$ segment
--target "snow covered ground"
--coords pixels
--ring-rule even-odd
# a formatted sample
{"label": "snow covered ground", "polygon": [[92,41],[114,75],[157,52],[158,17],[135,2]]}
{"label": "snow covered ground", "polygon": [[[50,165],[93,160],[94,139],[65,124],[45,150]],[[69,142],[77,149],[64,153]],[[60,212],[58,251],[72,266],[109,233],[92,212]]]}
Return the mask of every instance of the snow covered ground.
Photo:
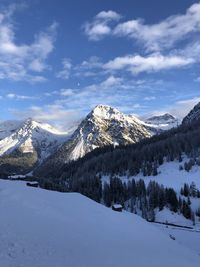
{"label": "snow covered ground", "polygon": [[186,229],[170,226],[166,226],[158,224],[153,224],[157,227],[166,233],[174,237],[177,242],[183,246],[184,246],[187,248],[189,248],[194,251],[199,255],[200,255],[200,230],[194,230]]}
{"label": "snow covered ground", "polygon": [[[166,162],[158,168],[158,175],[156,176],[146,176],[144,177],[142,173],[138,174],[137,176],[133,176],[129,177],[125,176],[120,177],[120,178],[123,182],[127,182],[128,180],[132,180],[133,178],[136,180],[143,179],[147,186],[150,181],[155,181],[167,187],[171,187],[175,190],[179,192],[180,192],[180,188],[186,183],[191,184],[193,181],[200,190],[200,167],[198,166],[193,166],[193,168],[188,172],[184,170],[180,171],[179,168],[180,165],[184,165],[184,162],[188,160],[186,157],[181,163],[177,161],[170,162]],[[102,178],[102,182],[109,182],[109,177],[107,176],[103,176]]]}
{"label": "snow covered ground", "polygon": [[[24,182],[0,180],[0,266],[5,267],[99,267],[105,267],[109,266],[118,267],[129,267],[133,266],[142,267],[167,267],[171,266],[182,267],[195,267],[199,266],[200,258],[198,254],[199,250],[194,250],[181,241],[173,240],[169,237],[169,233],[152,224],[145,221],[138,216],[125,212],[119,213],[105,207],[77,193],[65,193],[53,192],[36,188],[27,187]],[[200,239],[195,237],[195,242],[196,246],[200,247]]]}
{"label": "snow covered ground", "polygon": [[[133,178],[136,180],[143,179],[147,185],[150,181],[155,181],[167,187],[171,187],[178,192],[180,192],[180,188],[186,183],[191,184],[193,181],[200,190],[200,167],[198,166],[193,166],[193,168],[188,172],[184,170],[180,171],[179,168],[180,165],[184,165],[184,162],[189,159],[184,159],[181,163],[177,161],[170,162],[166,162],[158,168],[158,175],[156,176],[146,176],[144,177],[141,173],[136,176],[132,177],[129,177],[128,179],[132,179]],[[127,175],[126,177],[122,177],[122,180],[127,181],[127,179]]]}
{"label": "snow covered ground", "polygon": [[[170,211],[168,208],[164,208],[162,211],[158,211],[156,212],[155,221],[160,222],[169,223],[178,225],[191,227],[194,228],[193,224],[191,220],[187,219],[181,214]],[[200,225],[198,221],[198,219],[195,226],[195,229],[200,229]]]}
{"label": "snow covered ground", "polygon": [[[188,172],[184,170],[179,171],[179,166],[184,164],[185,161],[188,161],[188,158],[184,157],[182,162],[176,161],[170,162],[166,162],[158,168],[158,176],[146,176],[144,177],[141,173],[136,176],[131,177],[123,176],[120,177],[121,180],[126,183],[134,178],[136,181],[142,178],[147,186],[150,181],[155,181],[159,184],[163,184],[166,187],[170,187],[174,189],[177,193],[177,197],[181,196],[180,195],[180,189],[184,186],[184,182],[190,185],[193,181],[196,185],[196,188],[200,190],[200,166],[193,166],[191,170]],[[166,222],[180,225],[193,227],[196,229],[200,229],[200,223],[196,215],[196,223],[194,227],[191,220],[186,219],[183,215],[176,213],[171,212],[169,209],[164,209],[164,210],[156,213],[156,221],[161,222]],[[192,211],[196,212],[196,210],[200,208],[200,198],[194,198],[190,197]],[[109,182],[110,178],[107,176],[102,176],[102,182]],[[187,201],[187,198],[184,199]],[[180,197],[184,198],[183,196]]]}

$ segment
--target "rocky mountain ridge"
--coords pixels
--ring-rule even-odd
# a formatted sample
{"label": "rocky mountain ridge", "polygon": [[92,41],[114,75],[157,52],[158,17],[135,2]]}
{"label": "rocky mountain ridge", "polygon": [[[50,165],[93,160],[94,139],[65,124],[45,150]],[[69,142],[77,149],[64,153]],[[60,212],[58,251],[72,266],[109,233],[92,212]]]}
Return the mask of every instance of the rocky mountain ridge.
{"label": "rocky mountain ridge", "polygon": [[[67,162],[78,159],[96,148],[111,145],[126,145],[136,143],[145,138],[148,138],[162,131],[162,125],[145,122],[131,115],[127,115],[112,107],[105,105],[98,105],[84,118],[72,135],[70,135],[61,132],[48,124],[42,123],[29,119],[19,122],[11,121],[0,123],[0,170],[11,173],[25,173],[31,171],[36,168],[36,172],[43,172],[54,167],[61,166]],[[170,127],[173,127],[173,122]]]}

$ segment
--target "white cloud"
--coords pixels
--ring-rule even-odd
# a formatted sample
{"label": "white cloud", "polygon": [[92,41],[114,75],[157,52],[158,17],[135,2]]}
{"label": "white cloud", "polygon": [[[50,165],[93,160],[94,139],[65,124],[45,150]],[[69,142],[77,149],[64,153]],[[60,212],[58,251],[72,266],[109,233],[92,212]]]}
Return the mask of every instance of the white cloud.
{"label": "white cloud", "polygon": [[35,35],[33,42],[30,44],[21,44],[16,41],[17,37],[15,32],[16,28],[13,23],[13,19],[12,17],[16,8],[7,7],[8,9],[0,12],[0,79],[8,79],[16,81],[24,80],[32,82],[38,82],[45,81],[44,77],[40,75],[38,76],[35,72],[42,72],[48,68],[46,61],[50,53],[53,51],[56,31],[58,24],[54,23],[44,31],[41,32]]}
{"label": "white cloud", "polygon": [[91,56],[88,60],[84,60],[81,64],[76,65],[73,69],[74,71],[74,75],[78,77],[92,77],[98,74],[98,76],[105,74],[105,73],[102,69],[103,64],[99,58],[95,56]]}
{"label": "white cloud", "polygon": [[169,112],[173,114],[177,117],[181,119],[184,118],[195,105],[200,102],[200,97],[195,97],[195,98],[183,100],[175,102],[175,104],[173,106],[169,107]]}
{"label": "white cloud", "polygon": [[147,51],[160,51],[167,48],[171,48],[176,42],[189,38],[193,33],[200,33],[200,3],[195,3],[188,8],[184,14],[179,14],[171,16],[157,23],[153,24],[148,24],[142,19],[136,19],[125,21],[120,23],[118,22],[122,17],[121,15],[113,11],[101,12],[95,16],[92,22],[89,22],[84,25],[84,30],[89,39],[97,41],[108,35],[113,35],[117,37],[127,37],[135,40],[143,44]]}
{"label": "white cloud", "polygon": [[200,3],[197,3],[188,8],[185,14],[181,15],[180,14],[168,17],[167,19],[163,20],[156,24],[145,24],[143,20],[140,19],[127,21],[119,24],[116,27],[113,31],[113,34],[117,36],[126,36],[137,40],[143,43],[147,50],[160,50],[164,48],[168,48],[174,45],[174,43],[180,40],[187,38],[191,34],[195,32],[200,32]]}
{"label": "white cloud", "polygon": [[6,95],[7,98],[12,99],[21,100],[25,100],[36,99],[36,97],[23,95],[18,95],[14,93],[10,93]]}
{"label": "white cloud", "polygon": [[30,62],[29,67],[30,69],[36,72],[41,72],[46,68],[45,63],[44,65],[42,61],[38,59],[34,59],[34,60]]}
{"label": "white cloud", "polygon": [[129,71],[134,74],[137,74],[143,72],[152,72],[169,69],[174,68],[183,67],[191,64],[194,63],[194,59],[190,58],[186,58],[179,56],[174,55],[164,56],[159,53],[155,53],[149,55],[145,57],[138,55],[131,55],[122,57],[118,57],[106,63],[103,67],[108,70],[113,71],[115,71],[125,69]]}
{"label": "white cloud", "polygon": [[[101,103],[113,106],[125,112],[130,113],[135,109],[138,112],[144,109],[143,105],[141,106],[139,102],[142,98],[138,96],[142,92],[146,94],[147,90],[153,94],[155,94],[157,89],[160,88],[160,82],[149,80],[121,79],[123,78],[112,75],[110,75],[98,82],[92,83],[86,86],[79,88],[64,88],[43,94],[50,97],[53,96],[52,100],[53,102],[49,105],[45,105],[42,107],[38,106],[33,106],[25,111],[17,110],[10,110],[14,115],[21,118],[32,117],[38,120],[44,121],[61,126],[66,129],[74,121],[76,121],[84,116],[95,106]],[[151,88],[153,88],[153,92],[151,92]]]}
{"label": "white cloud", "polygon": [[110,23],[113,21],[118,21],[121,17],[122,16],[114,11],[110,10],[108,11],[102,11],[95,16],[92,22],[88,22],[83,25],[84,32],[88,37],[91,40],[95,41],[99,40],[105,36],[110,34],[111,32],[111,28]]}
{"label": "white cloud", "polygon": [[[85,65],[80,66],[80,72],[77,72],[77,75],[92,76],[110,73],[112,74],[122,70],[128,71],[135,75],[144,72],[148,73],[179,68],[187,67],[200,62],[200,41],[194,38],[195,34],[200,33],[200,2],[192,5],[186,10],[185,14],[180,14],[171,16],[155,24],[147,24],[141,19],[132,20],[119,23],[119,21],[122,17],[118,13],[106,12],[102,11],[94,17],[93,21],[86,25],[85,32],[91,40],[98,40],[107,35],[122,36],[133,38],[143,44],[146,49],[142,54],[126,55],[119,56],[105,63],[101,63],[100,59],[96,59],[92,62],[86,60]],[[179,41],[184,41],[181,46],[175,50],[174,45]],[[98,27],[101,25],[105,26],[104,30],[101,32]],[[89,68],[89,63],[94,64],[94,68]]]}
{"label": "white cloud", "polygon": [[74,90],[72,89],[61,89],[59,93],[61,96],[65,96],[66,97],[74,95]]}
{"label": "white cloud", "polygon": [[51,105],[46,105],[42,107],[38,106],[32,106],[28,109],[25,111],[18,110],[16,109],[10,110],[10,112],[20,119],[25,119],[28,117],[30,117],[38,121],[46,122],[54,125],[62,130],[67,130],[74,126],[74,123],[78,121],[80,119],[80,115],[79,111],[75,110],[71,110],[67,108],[65,108],[61,105],[53,104]]}
{"label": "white cloud", "polygon": [[112,75],[110,76],[104,81],[100,83],[100,88],[103,89],[108,89],[114,86],[116,86],[120,85],[123,79],[118,77],[116,77]]}
{"label": "white cloud", "polygon": [[95,19],[98,20],[98,19],[103,20],[114,20],[118,21],[121,17],[121,15],[114,11],[110,10],[108,11],[102,11],[96,15]]}
{"label": "white cloud", "polygon": [[[79,110],[83,112],[89,108],[101,103],[117,107],[123,106],[124,111],[128,110],[132,110],[133,108],[141,108],[141,106],[137,106],[133,106],[133,103],[137,97],[137,91],[147,90],[147,84],[154,85],[154,91],[157,86],[154,82],[150,81],[132,80],[134,79],[128,80],[120,78],[122,77],[118,77],[111,75],[99,82],[93,83],[80,89],[74,89],[72,93],[70,89],[66,96],[61,95],[63,96],[55,101],[55,104],[64,106],[71,109],[75,109]],[[58,95],[62,91],[58,91]]]}
{"label": "white cloud", "polygon": [[196,97],[194,98],[187,99],[185,100],[181,100],[177,101],[170,105],[160,110],[155,110],[152,112],[148,114],[144,115],[144,118],[147,118],[156,115],[161,115],[166,113],[170,113],[171,114],[177,118],[178,118],[181,123],[181,120],[193,109],[196,104],[200,102],[200,97]]}
{"label": "white cloud", "polygon": [[60,71],[56,73],[56,77],[59,78],[67,80],[69,78],[72,66],[70,59],[64,58],[62,61],[63,69]]}

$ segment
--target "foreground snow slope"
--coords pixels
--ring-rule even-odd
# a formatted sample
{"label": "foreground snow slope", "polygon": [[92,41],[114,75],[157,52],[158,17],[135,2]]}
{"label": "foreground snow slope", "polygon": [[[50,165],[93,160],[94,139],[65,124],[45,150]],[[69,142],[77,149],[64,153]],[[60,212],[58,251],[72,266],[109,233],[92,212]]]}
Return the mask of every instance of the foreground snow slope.
{"label": "foreground snow slope", "polygon": [[194,252],[183,247],[170,238],[168,233],[164,233],[158,228],[135,215],[126,212],[120,213],[115,212],[77,193],[64,193],[52,192],[34,188],[29,188],[22,182],[18,182],[4,181],[0,180],[0,266],[7,267],[17,267],[21,266],[36,267],[91,267],[114,266],[161,267],[175,266],[178,267],[195,267],[199,266],[200,257]]}

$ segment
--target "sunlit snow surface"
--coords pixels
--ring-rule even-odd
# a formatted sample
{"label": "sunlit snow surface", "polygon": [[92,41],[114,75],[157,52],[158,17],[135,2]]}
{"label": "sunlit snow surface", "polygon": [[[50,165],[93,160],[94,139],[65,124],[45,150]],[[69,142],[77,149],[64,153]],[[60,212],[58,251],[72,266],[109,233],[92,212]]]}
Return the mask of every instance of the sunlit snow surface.
{"label": "sunlit snow surface", "polygon": [[188,247],[170,238],[168,233],[149,223],[137,216],[126,212],[119,213],[105,207],[77,193],[63,193],[53,192],[36,188],[27,187],[23,182],[0,180],[0,266],[5,267],[97,267],[105,267],[109,266],[118,267],[126,266],[149,267],[167,267],[171,266],[182,267],[195,267],[199,266],[200,258],[197,252]]}

